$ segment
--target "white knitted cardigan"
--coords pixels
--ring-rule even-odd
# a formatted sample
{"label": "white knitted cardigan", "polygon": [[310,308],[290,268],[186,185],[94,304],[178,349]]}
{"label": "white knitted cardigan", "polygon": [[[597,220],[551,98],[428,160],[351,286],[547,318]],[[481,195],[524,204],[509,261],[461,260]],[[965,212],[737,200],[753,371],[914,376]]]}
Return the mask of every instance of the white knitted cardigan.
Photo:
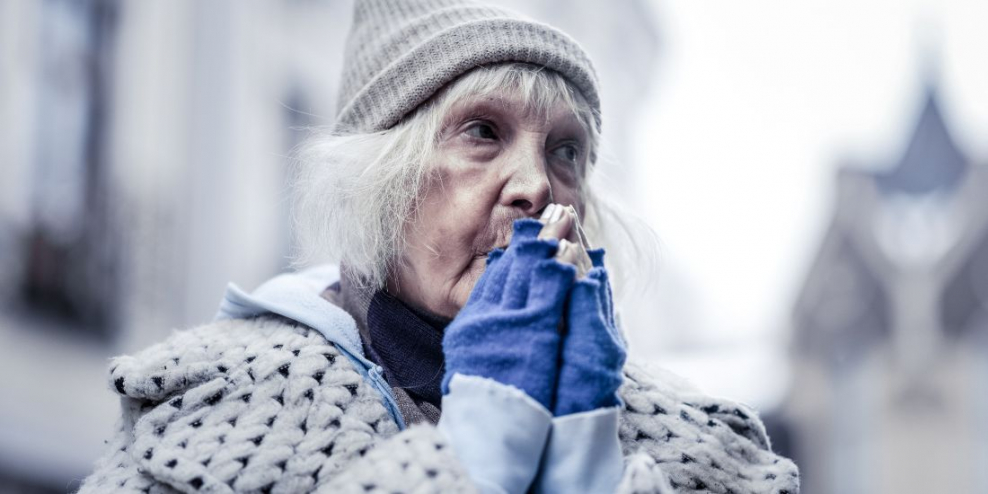
{"label": "white knitted cardigan", "polygon": [[[175,333],[172,337],[133,356],[117,357],[110,366],[109,386],[121,396],[122,418],[105,455],[81,487],[81,493],[126,492],[164,493],[169,492],[272,492],[377,492],[388,493],[475,492],[469,479],[436,427],[418,424],[401,432],[383,405],[381,396],[339,351],[318,332],[279,317],[267,316],[246,320],[226,320]],[[685,386],[672,374],[655,377],[630,364],[620,393],[625,403],[619,434],[626,460],[625,476],[618,490],[624,493],[712,492],[717,493],[797,493],[799,484],[797,468],[790,460],[772,454],[763,426],[753,411],[741,405],[707,397]]]}

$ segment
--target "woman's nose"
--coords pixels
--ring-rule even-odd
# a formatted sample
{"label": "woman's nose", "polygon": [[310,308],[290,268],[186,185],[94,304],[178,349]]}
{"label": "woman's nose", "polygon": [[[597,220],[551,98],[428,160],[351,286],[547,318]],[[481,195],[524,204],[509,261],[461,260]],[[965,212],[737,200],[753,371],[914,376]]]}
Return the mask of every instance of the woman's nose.
{"label": "woman's nose", "polygon": [[513,162],[510,168],[510,175],[507,180],[502,191],[502,203],[515,209],[522,215],[531,217],[539,214],[545,206],[551,202],[551,187],[545,164],[545,158],[540,148],[530,148],[512,153],[509,159]]}

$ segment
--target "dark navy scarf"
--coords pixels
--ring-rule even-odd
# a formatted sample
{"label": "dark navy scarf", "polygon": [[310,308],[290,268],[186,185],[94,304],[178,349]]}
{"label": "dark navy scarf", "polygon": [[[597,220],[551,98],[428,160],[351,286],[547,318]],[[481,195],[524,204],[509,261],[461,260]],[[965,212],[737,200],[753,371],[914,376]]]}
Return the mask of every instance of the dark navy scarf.
{"label": "dark navy scarf", "polygon": [[404,389],[416,403],[424,401],[441,410],[441,394],[440,385],[444,374],[443,333],[450,320],[411,307],[382,290],[374,293],[367,310],[366,324],[369,342],[365,341],[365,350],[370,358],[384,369],[385,378],[392,387]]}

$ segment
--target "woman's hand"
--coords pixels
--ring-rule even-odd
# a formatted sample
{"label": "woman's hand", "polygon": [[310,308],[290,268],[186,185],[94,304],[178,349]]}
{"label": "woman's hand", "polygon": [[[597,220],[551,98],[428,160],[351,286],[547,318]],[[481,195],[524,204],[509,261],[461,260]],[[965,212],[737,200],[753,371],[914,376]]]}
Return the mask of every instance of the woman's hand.
{"label": "woman's hand", "polygon": [[576,267],[553,258],[560,242],[555,238],[537,238],[544,225],[533,219],[516,220],[510,245],[505,251],[496,250],[490,254],[486,270],[477,282],[467,302],[446,329],[443,344],[447,370],[442,383],[443,394],[448,393],[450,380],[456,373],[484,377],[519,388],[550,411],[559,369],[560,342],[559,323],[563,316],[565,301],[576,276]]}
{"label": "woman's hand", "polygon": [[593,267],[587,251],[589,246],[584,236],[575,207],[556,204],[550,204],[545,208],[539,221],[545,225],[538,237],[545,239],[552,238],[558,240],[559,244],[555,258],[561,262],[573,265],[577,270],[577,274],[580,279]]}
{"label": "woman's hand", "polygon": [[575,211],[572,207],[549,205],[541,219],[546,225],[539,237],[559,239],[560,245],[556,257],[560,262],[572,264],[581,275],[570,291],[565,320],[565,337],[562,347],[561,364],[553,413],[559,416],[619,405],[620,401],[617,392],[623,378],[623,365],[626,359],[626,346],[617,327],[614,315],[613,300],[608,274],[604,265],[604,249],[589,250]]}
{"label": "woman's hand", "polygon": [[625,346],[615,323],[611,290],[603,260],[604,250],[588,250],[576,212],[572,207],[550,204],[538,222],[526,219],[516,221],[511,242],[506,251],[496,250],[489,255],[487,268],[475,286],[468,302],[446,330],[443,343],[446,356],[446,375],[443,381],[443,392],[447,393],[449,381],[455,373],[485,377],[519,388],[557,415],[565,415],[618,404],[617,390],[622,380],[622,369],[626,356]]}

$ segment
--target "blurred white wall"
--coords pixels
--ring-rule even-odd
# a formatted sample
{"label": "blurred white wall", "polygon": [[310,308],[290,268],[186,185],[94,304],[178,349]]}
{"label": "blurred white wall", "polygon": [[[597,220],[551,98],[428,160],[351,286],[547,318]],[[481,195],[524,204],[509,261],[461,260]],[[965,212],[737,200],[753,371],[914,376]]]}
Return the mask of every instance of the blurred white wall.
{"label": "blurred white wall", "polygon": [[287,221],[288,152],[306,132],[298,127],[332,123],[335,90],[350,13],[349,2],[38,1],[0,1],[0,126],[11,130],[0,135],[0,198],[0,395],[0,490],[35,488],[72,489],[90,469],[119,411],[103,379],[109,356],[133,351],[164,338],[171,330],[209,321],[229,280],[250,288],[286,266],[289,247]]}

